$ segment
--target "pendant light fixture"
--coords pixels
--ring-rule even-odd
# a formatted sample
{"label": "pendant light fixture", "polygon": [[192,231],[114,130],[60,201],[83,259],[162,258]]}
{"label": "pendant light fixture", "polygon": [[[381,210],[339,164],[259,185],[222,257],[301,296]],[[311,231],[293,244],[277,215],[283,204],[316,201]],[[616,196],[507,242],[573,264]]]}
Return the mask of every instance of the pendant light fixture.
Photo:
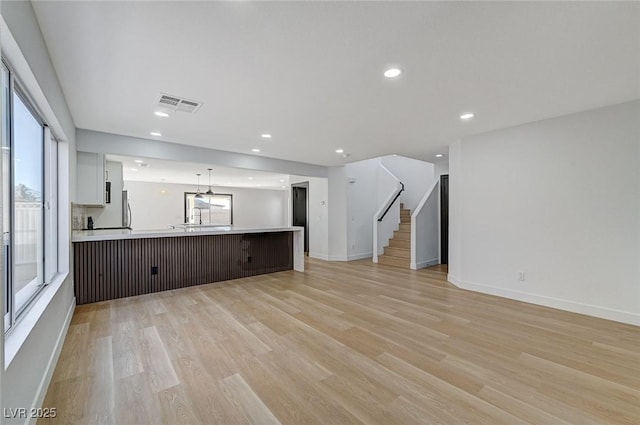
{"label": "pendant light fixture", "polygon": [[208,192],[207,190],[206,194],[211,196],[215,194],[214,193],[212,190],[211,183],[211,173],[212,169],[210,168],[208,168],[209,176],[209,183]]}
{"label": "pendant light fixture", "polygon": [[201,174],[199,173],[197,173],[198,181],[197,191],[195,197],[195,199],[202,199],[203,197],[201,193],[200,192],[199,181]]}

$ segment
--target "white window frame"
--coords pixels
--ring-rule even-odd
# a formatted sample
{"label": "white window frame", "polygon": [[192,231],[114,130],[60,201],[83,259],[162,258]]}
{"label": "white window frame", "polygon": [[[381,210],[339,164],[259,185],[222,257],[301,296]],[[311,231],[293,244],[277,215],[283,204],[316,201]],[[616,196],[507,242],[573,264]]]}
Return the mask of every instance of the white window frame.
{"label": "white window frame", "polygon": [[[9,283],[6,287],[9,292],[4,294],[9,304],[9,312],[4,315],[4,331],[6,337],[20,320],[25,316],[46,287],[50,283],[59,275],[59,268],[58,247],[59,243],[58,226],[58,194],[59,158],[57,141],[35,103],[24,88],[8,61],[2,56],[2,63],[9,73],[9,111],[8,109],[10,127],[9,132],[9,146],[11,150],[11,164],[13,164],[13,94],[17,93],[25,105],[43,127],[43,195],[42,199],[43,217],[43,248],[42,252],[43,282],[34,281],[28,284],[38,286],[38,290],[28,296],[21,308],[16,310],[16,295],[14,291],[13,273],[14,265],[12,251],[14,246],[13,241],[14,226],[13,207],[14,203],[13,194],[10,195],[11,211],[10,223],[11,233],[9,237],[9,267],[4,276],[8,276]],[[9,170],[9,175],[13,176],[13,170]],[[10,185],[13,193],[13,180]],[[1,290],[5,290],[4,282]]]}

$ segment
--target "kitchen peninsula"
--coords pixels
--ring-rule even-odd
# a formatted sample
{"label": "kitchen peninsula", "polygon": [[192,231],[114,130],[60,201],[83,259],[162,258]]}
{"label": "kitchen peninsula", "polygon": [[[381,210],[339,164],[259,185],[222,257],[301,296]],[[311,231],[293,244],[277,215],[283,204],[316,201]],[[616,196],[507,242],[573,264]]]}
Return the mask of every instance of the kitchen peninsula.
{"label": "kitchen peninsula", "polygon": [[116,230],[90,231],[75,231],[73,235],[75,291],[77,305],[162,291],[286,270],[304,271],[304,235],[302,227],[252,228],[235,228],[230,226],[146,231]]}

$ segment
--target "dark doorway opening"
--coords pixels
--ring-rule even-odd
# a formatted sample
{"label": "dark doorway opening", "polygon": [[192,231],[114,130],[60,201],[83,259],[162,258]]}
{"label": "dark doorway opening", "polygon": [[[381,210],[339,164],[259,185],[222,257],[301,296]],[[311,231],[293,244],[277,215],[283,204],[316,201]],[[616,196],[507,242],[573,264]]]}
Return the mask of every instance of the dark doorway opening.
{"label": "dark doorway opening", "polygon": [[303,183],[297,183],[292,186],[292,226],[299,226],[304,227],[304,252],[309,253],[308,245],[309,247],[308,210],[308,189],[309,185],[307,181]]}
{"label": "dark doorway opening", "polygon": [[449,189],[448,187],[449,175],[440,175],[440,203],[441,243],[441,264],[448,264],[448,241],[449,219]]}

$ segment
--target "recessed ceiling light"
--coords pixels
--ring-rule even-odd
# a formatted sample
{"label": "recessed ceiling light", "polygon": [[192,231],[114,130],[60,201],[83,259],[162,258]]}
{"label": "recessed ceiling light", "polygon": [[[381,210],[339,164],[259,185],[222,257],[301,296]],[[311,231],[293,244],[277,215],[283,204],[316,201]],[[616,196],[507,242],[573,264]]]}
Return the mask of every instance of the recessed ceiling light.
{"label": "recessed ceiling light", "polygon": [[130,172],[131,171],[137,172],[139,170],[136,168],[130,168]]}
{"label": "recessed ceiling light", "polygon": [[133,161],[137,164],[141,164],[145,161],[137,159]]}
{"label": "recessed ceiling light", "polygon": [[270,134],[264,133],[266,134],[262,134],[261,137],[267,139],[268,139],[272,138],[271,134]]}
{"label": "recessed ceiling light", "polygon": [[283,188],[283,189],[287,187],[284,185],[282,185],[281,188]]}
{"label": "recessed ceiling light", "polygon": [[258,148],[254,148],[253,147],[252,152],[256,152],[256,153],[260,152],[260,149]]}
{"label": "recessed ceiling light", "polygon": [[344,150],[340,148],[341,149],[336,149],[335,152],[340,154],[344,152]]}
{"label": "recessed ceiling light", "polygon": [[459,116],[463,120],[468,120],[473,118],[474,116],[474,114],[472,113],[465,113]]}
{"label": "recessed ceiling light", "polygon": [[283,183],[286,181],[284,179],[280,179],[279,182]]}
{"label": "recessed ceiling light", "polygon": [[155,111],[154,114],[159,117],[169,117],[169,114],[165,112],[161,111]]}
{"label": "recessed ceiling light", "polygon": [[253,180],[253,177],[248,177],[248,180]]}
{"label": "recessed ceiling light", "polygon": [[161,137],[163,135],[159,132],[150,132],[150,135],[153,136],[157,137]]}
{"label": "recessed ceiling light", "polygon": [[443,154],[436,154],[435,157],[439,158],[443,157]]}
{"label": "recessed ceiling light", "polygon": [[389,68],[391,69],[387,69],[384,73],[384,76],[387,78],[395,78],[401,75],[402,74],[402,70],[398,68]]}

